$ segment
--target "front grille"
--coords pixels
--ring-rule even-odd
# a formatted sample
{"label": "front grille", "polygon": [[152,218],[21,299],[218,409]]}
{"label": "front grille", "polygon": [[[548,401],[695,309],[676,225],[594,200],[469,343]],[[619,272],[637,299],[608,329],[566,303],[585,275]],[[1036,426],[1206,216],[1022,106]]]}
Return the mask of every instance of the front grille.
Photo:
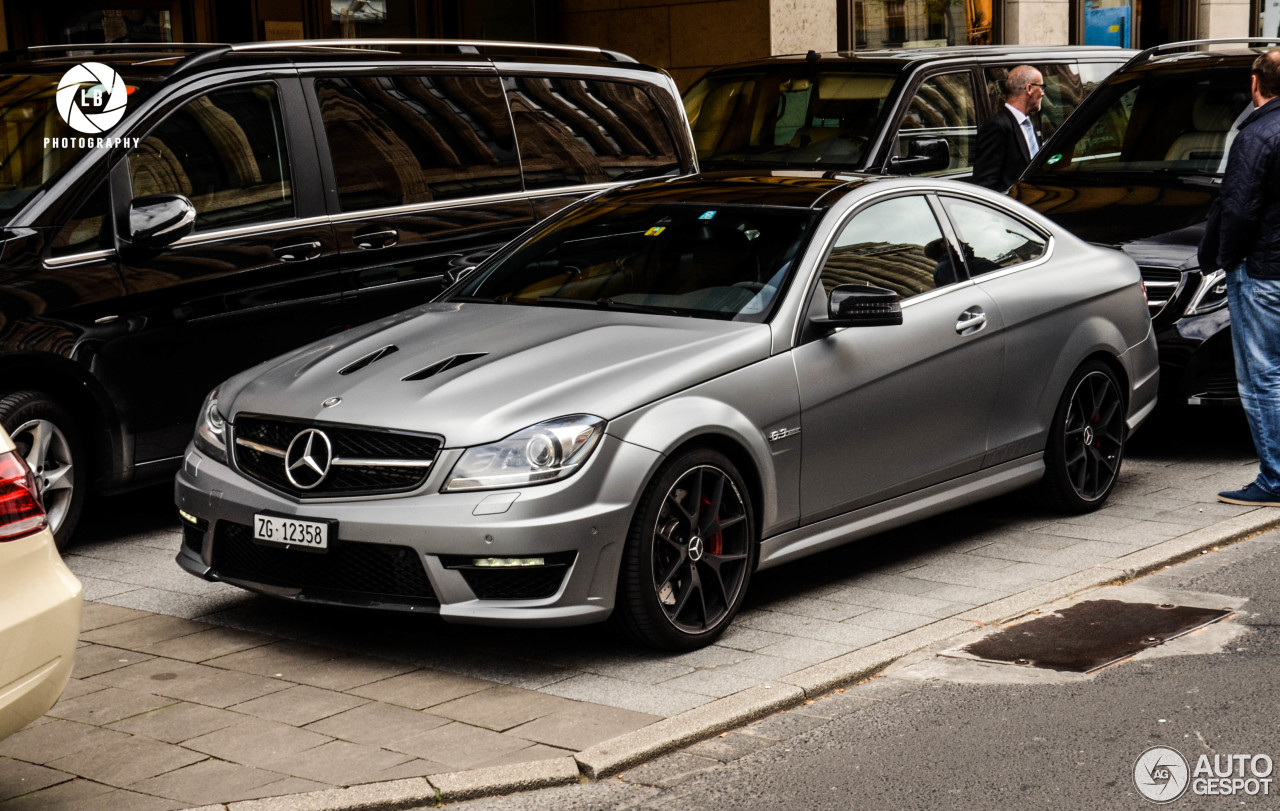
{"label": "front grille", "polygon": [[439,605],[419,555],[410,547],[331,540],[331,548],[322,553],[259,545],[253,541],[250,527],[222,520],[216,526],[213,550],[213,570],[218,576],[274,586],[301,589],[304,597],[336,597],[343,599]]}
{"label": "front grille", "polygon": [[542,566],[527,566],[507,568],[495,567],[479,567],[472,565],[472,558],[464,556],[441,556],[441,562],[447,568],[458,570],[478,599],[510,600],[527,600],[548,598],[556,594],[560,588],[565,576],[577,553],[569,552],[543,556],[547,563]]}
{"label": "front grille", "polygon": [[[235,464],[241,472],[275,489],[297,498],[387,494],[414,490],[424,483],[443,443],[440,437],[317,422],[306,422],[254,415],[238,415],[233,430],[233,453]],[[332,446],[332,461],[323,480],[311,489],[298,488],[286,475],[285,453],[296,435],[308,428],[322,431]]]}
{"label": "front grille", "polygon": [[1182,283],[1182,272],[1175,268],[1171,268],[1155,266],[1140,266],[1140,270],[1147,293],[1150,314],[1153,319],[1161,313],[1168,304],[1175,299]]}

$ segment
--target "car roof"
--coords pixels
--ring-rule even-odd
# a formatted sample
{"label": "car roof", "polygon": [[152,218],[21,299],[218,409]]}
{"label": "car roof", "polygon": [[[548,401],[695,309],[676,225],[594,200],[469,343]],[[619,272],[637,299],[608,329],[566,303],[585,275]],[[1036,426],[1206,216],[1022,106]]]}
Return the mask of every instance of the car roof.
{"label": "car roof", "polygon": [[775,170],[743,170],[710,172],[673,178],[642,181],[607,192],[604,196],[612,203],[683,203],[705,205],[747,205],[815,209],[826,209],[847,194],[866,185],[887,180],[885,176],[843,172],[826,172]]}
{"label": "car roof", "polygon": [[1039,60],[1086,57],[1112,57],[1126,59],[1140,52],[1135,50],[1106,46],[1028,46],[1007,45],[1003,46],[950,46],[946,47],[866,50],[853,51],[781,55],[726,65],[710,72],[793,63],[817,63],[824,66],[891,65],[906,66],[957,61],[969,61],[1006,60],[1010,57],[1035,57]]}

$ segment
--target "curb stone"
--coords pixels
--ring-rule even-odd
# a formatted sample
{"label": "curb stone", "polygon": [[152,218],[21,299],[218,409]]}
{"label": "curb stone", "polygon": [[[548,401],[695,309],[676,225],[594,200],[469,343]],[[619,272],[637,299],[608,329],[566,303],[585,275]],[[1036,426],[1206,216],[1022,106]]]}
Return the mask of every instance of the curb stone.
{"label": "curb stone", "polygon": [[840,685],[865,680],[902,657],[979,626],[1015,619],[1046,603],[1068,598],[1093,588],[1126,582],[1220,546],[1239,542],[1280,527],[1280,510],[1258,509],[1072,575],[1037,586],[804,669],[768,684],[759,685],[594,746],[569,758],[471,770],[304,794],[204,806],[187,811],[394,811],[502,793],[560,786],[578,782],[581,776],[594,779],[610,776],[644,761],[816,697]]}

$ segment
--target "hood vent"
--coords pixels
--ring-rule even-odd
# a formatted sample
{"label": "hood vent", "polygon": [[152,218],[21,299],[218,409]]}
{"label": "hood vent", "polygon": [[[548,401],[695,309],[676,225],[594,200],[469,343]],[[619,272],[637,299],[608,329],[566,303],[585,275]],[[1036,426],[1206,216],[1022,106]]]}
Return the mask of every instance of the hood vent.
{"label": "hood vent", "polygon": [[387,345],[363,357],[339,370],[338,375],[348,375],[364,368],[373,363],[398,351],[398,347],[391,345]]}
{"label": "hood vent", "polygon": [[468,353],[453,356],[435,363],[403,378],[404,381],[418,381],[426,379],[461,365],[483,357],[488,353]]}

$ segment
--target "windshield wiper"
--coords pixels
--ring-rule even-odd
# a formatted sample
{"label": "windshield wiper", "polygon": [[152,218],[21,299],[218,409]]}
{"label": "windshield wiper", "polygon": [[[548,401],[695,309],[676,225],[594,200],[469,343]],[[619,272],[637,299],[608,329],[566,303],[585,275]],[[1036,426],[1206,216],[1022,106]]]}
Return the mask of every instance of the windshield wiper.
{"label": "windshield wiper", "polygon": [[681,315],[686,314],[675,308],[619,302],[610,298],[588,299],[582,299],[567,297],[542,296],[537,299],[538,304],[549,304],[594,309],[607,309],[620,311],[649,313],[669,315]]}

